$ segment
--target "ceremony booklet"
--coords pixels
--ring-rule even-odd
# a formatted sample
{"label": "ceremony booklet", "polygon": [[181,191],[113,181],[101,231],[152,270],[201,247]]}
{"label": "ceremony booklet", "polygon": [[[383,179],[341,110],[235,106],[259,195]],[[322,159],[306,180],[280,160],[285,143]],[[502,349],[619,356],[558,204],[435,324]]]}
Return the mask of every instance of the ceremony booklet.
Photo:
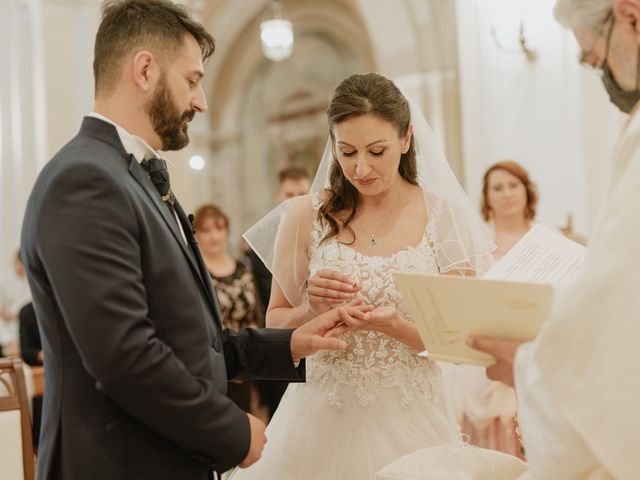
{"label": "ceremony booklet", "polygon": [[558,232],[536,224],[516,245],[481,278],[441,275],[437,276],[411,273],[396,273],[396,281],[426,348],[420,355],[439,361],[482,366],[490,366],[496,362],[494,356],[469,348],[465,340],[471,335],[477,335],[523,341],[532,340],[549,314],[553,297],[553,286],[572,280],[578,272],[586,253],[586,248],[568,239]]}

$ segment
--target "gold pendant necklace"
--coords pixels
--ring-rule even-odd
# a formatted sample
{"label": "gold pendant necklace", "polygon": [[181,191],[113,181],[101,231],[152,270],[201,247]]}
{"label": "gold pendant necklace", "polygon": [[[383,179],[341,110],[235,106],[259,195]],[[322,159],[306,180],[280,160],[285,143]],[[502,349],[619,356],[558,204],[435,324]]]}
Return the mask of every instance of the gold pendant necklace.
{"label": "gold pendant necklace", "polygon": [[[371,246],[377,246],[378,242],[375,231],[371,230],[371,225],[363,211],[362,215],[363,219],[367,225],[368,229],[370,233],[369,236],[369,242]],[[383,221],[376,230],[380,231],[380,229],[386,225],[395,210],[398,200],[400,196],[400,190],[398,193],[392,204],[392,207],[388,214],[385,217]]]}

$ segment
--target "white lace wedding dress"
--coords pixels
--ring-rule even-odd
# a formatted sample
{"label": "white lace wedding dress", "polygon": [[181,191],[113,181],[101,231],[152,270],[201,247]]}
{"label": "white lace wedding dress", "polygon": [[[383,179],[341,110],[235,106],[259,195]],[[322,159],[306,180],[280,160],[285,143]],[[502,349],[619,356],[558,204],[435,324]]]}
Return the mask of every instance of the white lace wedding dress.
{"label": "white lace wedding dress", "polygon": [[[433,361],[415,356],[417,352],[406,345],[381,333],[363,331],[346,334],[342,337],[350,346],[344,352],[323,351],[307,359],[307,383],[290,385],[267,429],[267,442],[261,460],[247,470],[235,470],[231,480],[282,480],[369,480],[375,478],[375,472],[401,456],[422,448],[447,442],[461,442],[459,428],[449,405],[442,396],[443,389],[438,366]],[[366,256],[336,241],[335,237],[320,244],[325,233],[317,219],[314,224],[311,238],[309,266],[310,276],[322,268],[335,269],[362,283],[361,295],[365,301],[376,306],[394,305],[405,318],[409,318],[405,305],[396,287],[393,273],[400,271],[438,273],[434,250],[436,240],[434,224],[440,208],[431,205],[429,223],[420,242],[388,257]],[[317,195],[312,199],[316,211],[320,201]]]}

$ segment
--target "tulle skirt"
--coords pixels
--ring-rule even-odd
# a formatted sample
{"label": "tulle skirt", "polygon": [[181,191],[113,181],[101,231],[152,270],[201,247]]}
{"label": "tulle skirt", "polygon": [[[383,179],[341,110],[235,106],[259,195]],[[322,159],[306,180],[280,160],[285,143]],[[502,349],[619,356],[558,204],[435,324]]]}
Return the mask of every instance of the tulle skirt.
{"label": "tulle skirt", "polygon": [[358,401],[351,385],[330,385],[311,382],[305,384],[290,384],[266,431],[267,442],[261,459],[249,469],[237,469],[231,476],[231,480],[328,480],[370,480],[375,478],[375,473],[387,464],[415,450],[443,443],[461,442],[461,436],[453,412],[440,395],[430,398],[418,391],[412,392],[412,402],[400,402],[397,388],[379,388],[367,406]]}

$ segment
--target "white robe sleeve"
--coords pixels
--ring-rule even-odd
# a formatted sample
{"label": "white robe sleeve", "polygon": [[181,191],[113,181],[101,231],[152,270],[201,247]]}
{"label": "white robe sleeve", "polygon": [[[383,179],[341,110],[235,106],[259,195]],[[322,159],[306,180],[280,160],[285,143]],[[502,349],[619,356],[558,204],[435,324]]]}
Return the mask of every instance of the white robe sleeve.
{"label": "white robe sleeve", "polygon": [[522,347],[516,358],[515,376],[520,408],[521,428],[528,460],[536,478],[543,480],[601,479],[636,480],[640,477],[640,450],[638,446],[640,391],[638,376],[640,369],[640,111],[636,111],[631,118],[618,144],[614,159],[612,181],[589,241],[589,250],[581,272],[573,284],[556,293],[556,300],[550,316],[533,342]]}
{"label": "white robe sleeve", "polygon": [[535,479],[554,480],[586,479],[614,479],[603,470],[588,448],[564,417],[561,407],[552,397],[531,357],[531,344],[525,344],[519,349],[515,364],[516,380],[516,390],[518,394],[520,427],[523,437],[525,450],[530,469],[530,473]]}

